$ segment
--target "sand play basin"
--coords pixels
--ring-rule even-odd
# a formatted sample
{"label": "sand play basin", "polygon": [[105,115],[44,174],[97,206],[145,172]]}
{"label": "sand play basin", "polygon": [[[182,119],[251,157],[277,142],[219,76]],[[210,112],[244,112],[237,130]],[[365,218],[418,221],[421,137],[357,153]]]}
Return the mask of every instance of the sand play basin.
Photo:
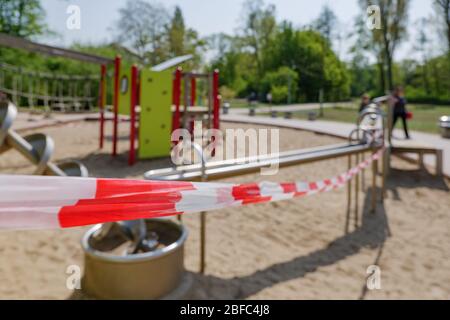
{"label": "sand play basin", "polygon": [[185,277],[184,260],[184,245],[188,234],[187,230],[183,225],[164,219],[154,219],[150,220],[114,223],[103,227],[98,225],[90,229],[84,236],[82,240],[82,246],[85,253],[85,272],[82,281],[82,288],[90,296],[102,299],[159,299],[171,294],[181,285]]}

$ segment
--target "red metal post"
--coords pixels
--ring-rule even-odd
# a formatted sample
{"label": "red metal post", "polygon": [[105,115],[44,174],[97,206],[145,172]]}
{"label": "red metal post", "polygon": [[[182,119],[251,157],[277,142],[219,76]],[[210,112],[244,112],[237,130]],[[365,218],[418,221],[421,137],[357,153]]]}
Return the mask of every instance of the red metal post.
{"label": "red metal post", "polygon": [[103,148],[104,140],[104,123],[105,121],[104,116],[105,108],[106,100],[105,102],[106,86],[106,65],[102,64],[101,67],[100,87],[99,90],[99,99],[100,121],[100,129],[99,148],[101,149]]}
{"label": "red metal post", "polygon": [[181,91],[181,82],[182,72],[181,68],[177,68],[175,72],[175,77],[173,83],[173,102],[175,106],[175,111],[173,116],[172,127],[172,131],[173,131],[180,128],[180,113]]}
{"label": "red metal post", "polygon": [[[191,75],[190,82],[190,106],[195,106],[196,102],[196,80],[195,75]],[[195,121],[195,117],[193,114],[190,118],[189,126],[189,130],[192,136],[192,139],[194,139],[194,131]]]}
{"label": "red metal post", "polygon": [[216,68],[213,73],[213,89],[212,87],[213,93],[213,128],[216,129],[220,129],[220,105],[219,84],[219,72]]}
{"label": "red metal post", "polygon": [[128,163],[130,166],[134,165],[136,152],[135,151],[135,143],[136,137],[135,139],[136,129],[136,108],[138,96],[138,87],[137,85],[138,69],[136,65],[133,65],[131,69],[131,75],[130,100],[130,143],[129,158]]}
{"label": "red metal post", "polygon": [[114,101],[113,106],[114,110],[113,129],[113,153],[112,151],[113,156],[117,156],[117,149],[118,127],[118,117],[120,86],[120,78],[119,80],[120,72],[121,58],[118,54],[115,59],[114,85]]}
{"label": "red metal post", "polygon": [[196,80],[195,76],[192,76],[191,79],[191,87],[190,104],[191,106],[195,106],[196,102]]}

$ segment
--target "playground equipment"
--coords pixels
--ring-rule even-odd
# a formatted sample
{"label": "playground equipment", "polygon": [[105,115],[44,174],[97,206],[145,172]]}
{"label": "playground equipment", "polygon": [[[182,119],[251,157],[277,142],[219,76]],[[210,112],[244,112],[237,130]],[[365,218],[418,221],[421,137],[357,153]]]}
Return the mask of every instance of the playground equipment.
{"label": "playground equipment", "polygon": [[[372,105],[359,116],[356,129],[350,134],[349,143],[285,152],[273,155],[264,155],[252,157],[212,162],[206,162],[206,155],[200,145],[193,144],[194,150],[198,153],[201,164],[174,167],[148,171],[144,174],[144,178],[150,180],[177,181],[213,180],[255,172],[276,162],[280,168],[295,165],[304,164],[343,157],[348,157],[349,170],[352,166],[354,157],[358,166],[365,153],[372,152],[385,148],[385,126],[384,115],[376,105]],[[202,212],[200,219],[200,270],[203,274],[205,268],[206,216]],[[377,192],[376,188],[378,169],[378,163],[376,159],[372,166],[372,199],[371,208],[372,212],[376,211]],[[346,232],[348,232],[351,215],[352,191],[352,183],[350,179],[347,190],[347,215]],[[358,204],[359,180],[358,175],[355,180],[355,206],[354,215],[355,225],[358,225]],[[386,152],[383,152],[382,181],[382,199],[385,197]]]}
{"label": "playground equipment", "polygon": [[[62,48],[39,44],[35,42],[0,33],[0,45],[19,49],[101,65],[100,76],[84,76],[56,75],[34,72],[5,64],[0,62],[0,89],[11,96],[16,105],[27,99],[29,107],[40,104],[65,110],[69,108],[78,110],[84,107],[90,108],[96,99],[92,91],[92,82],[98,82],[98,103],[100,110],[100,149],[104,144],[105,117],[107,94],[107,67],[114,64],[113,95],[113,147],[112,154],[117,156],[119,114],[130,118],[130,133],[129,164],[132,165],[136,160],[136,141],[139,159],[148,159],[169,156],[171,148],[171,134],[174,130],[182,128],[193,130],[194,120],[202,120],[205,127],[219,129],[220,103],[218,70],[208,73],[185,72],[180,68],[175,67],[193,58],[189,55],[174,58],[150,69],[139,69],[135,64],[130,68],[122,66],[121,56],[112,59]],[[206,95],[207,107],[196,107],[198,89],[197,83],[200,79],[206,82]]]}
{"label": "playground equipment", "polygon": [[424,169],[424,155],[433,155],[435,158],[435,172],[436,176],[443,176],[443,165],[444,161],[443,156],[443,150],[429,144],[412,140],[394,140],[392,135],[393,131],[393,102],[390,96],[383,96],[373,99],[373,101],[379,108],[384,102],[386,105],[386,126],[387,130],[386,135],[387,142],[390,148],[387,157],[387,170],[390,170],[390,164],[391,154],[402,156],[406,154],[417,154],[417,160],[420,169]]}
{"label": "playground equipment", "polygon": [[3,63],[0,63],[0,91],[4,92],[10,95],[13,102],[16,106],[21,106],[24,99],[27,103],[27,105],[31,110],[36,106],[40,105],[50,109],[58,109],[62,111],[72,110],[77,111],[91,109],[96,102],[97,98],[97,92],[93,92],[93,90],[100,80],[100,76],[96,75],[62,75],[36,72]]}
{"label": "playground equipment", "polygon": [[98,225],[89,230],[84,236],[81,243],[85,254],[85,262],[84,275],[82,281],[82,288],[90,296],[103,299],[157,299],[166,297],[179,298],[183,296],[190,287],[191,280],[185,273],[183,261],[184,245],[188,235],[187,229],[182,225],[166,220],[156,219],[105,224],[104,226]]}
{"label": "playground equipment", "polygon": [[[119,115],[129,116],[130,120],[129,149],[129,166],[136,162],[136,140],[138,141],[137,154],[140,159],[149,159],[169,156],[172,147],[171,134],[174,130],[182,128],[193,130],[194,120],[201,120],[205,128],[219,129],[220,123],[220,97],[218,88],[219,82],[219,74],[217,70],[211,73],[203,73],[185,72],[180,68],[173,69],[182,62],[189,60],[192,56],[185,56],[172,59],[150,69],[139,69],[135,64],[129,69],[121,67],[121,58],[117,55],[114,65],[115,70],[114,75],[113,132],[112,136],[113,144],[112,156],[116,156],[118,152],[117,147],[118,135]],[[207,90],[207,107],[196,107],[197,95],[197,82],[200,78],[205,81]],[[104,103],[100,103],[100,147],[103,147],[105,112]]]}
{"label": "playground equipment", "polygon": [[53,56],[66,58],[101,65],[101,76],[93,75],[63,75],[45,73],[26,70],[20,67],[8,65],[4,63],[0,63],[0,90],[10,95],[12,100],[15,105],[20,106],[22,101],[28,101],[28,106],[32,108],[40,103],[46,107],[57,108],[61,110],[65,110],[69,109],[78,110],[92,107],[97,98],[94,88],[97,82],[100,89],[98,94],[104,103],[104,93],[105,74],[106,66],[114,61],[111,59],[72,50],[45,45],[30,41],[22,38],[0,33],[0,45],[7,47],[20,49],[35,53],[39,53]]}
{"label": "playground equipment", "polygon": [[77,176],[88,177],[88,170],[79,162],[73,161],[63,163],[58,166],[49,161],[54,149],[54,142],[50,137],[43,134],[33,134],[23,138],[11,128],[13,122],[17,115],[17,109],[15,105],[9,101],[5,103],[0,103],[0,154],[12,148],[16,150],[20,153],[36,166],[34,174],[41,175]]}

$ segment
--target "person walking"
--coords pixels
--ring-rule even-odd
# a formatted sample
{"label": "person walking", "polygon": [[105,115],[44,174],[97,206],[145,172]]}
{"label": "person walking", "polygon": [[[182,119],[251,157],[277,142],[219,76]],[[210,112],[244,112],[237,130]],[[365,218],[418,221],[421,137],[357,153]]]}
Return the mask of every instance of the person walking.
{"label": "person walking", "polygon": [[408,131],[407,122],[407,111],[406,106],[407,102],[404,96],[404,91],[402,87],[398,85],[394,90],[390,98],[391,102],[390,104],[393,109],[393,116],[392,131],[400,117],[401,121],[402,119],[405,136],[406,139],[411,139]]}

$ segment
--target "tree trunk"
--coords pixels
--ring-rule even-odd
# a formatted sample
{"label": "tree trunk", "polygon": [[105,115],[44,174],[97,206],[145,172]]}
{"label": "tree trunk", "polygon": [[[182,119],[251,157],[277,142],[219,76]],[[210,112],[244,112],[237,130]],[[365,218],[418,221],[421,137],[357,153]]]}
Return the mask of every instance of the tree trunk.
{"label": "tree trunk", "polygon": [[386,60],[387,60],[387,78],[388,90],[391,91],[394,89],[393,78],[393,64],[392,57],[388,56]]}
{"label": "tree trunk", "polygon": [[380,83],[379,83],[381,90],[383,93],[384,94],[386,90],[385,75],[384,69],[384,65],[383,61],[379,61],[378,63],[379,75],[379,79]]}
{"label": "tree trunk", "polygon": [[423,81],[425,89],[426,94],[429,95],[430,93],[430,87],[428,79],[428,72],[427,63],[428,63],[426,59],[424,59],[424,63],[422,69],[423,77]]}

